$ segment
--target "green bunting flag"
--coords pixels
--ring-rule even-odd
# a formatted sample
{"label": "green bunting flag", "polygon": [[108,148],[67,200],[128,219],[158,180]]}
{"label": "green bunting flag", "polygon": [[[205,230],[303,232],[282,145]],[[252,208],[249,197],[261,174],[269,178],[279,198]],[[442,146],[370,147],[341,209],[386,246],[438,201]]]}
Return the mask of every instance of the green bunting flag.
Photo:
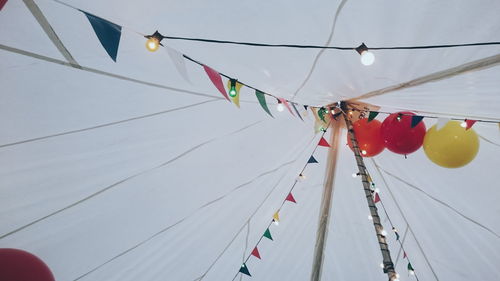
{"label": "green bunting flag", "polygon": [[409,271],[414,271],[414,269],[411,264],[412,263],[408,263],[407,268]]}
{"label": "green bunting flag", "polygon": [[263,109],[267,113],[272,117],[274,118],[269,109],[266,102],[265,95],[261,92],[257,90],[256,90],[255,94],[260,104]]}
{"label": "green bunting flag", "polygon": [[249,276],[251,276],[251,275],[245,263],[244,262],[240,268],[239,272]]}
{"label": "green bunting flag", "polygon": [[116,62],[118,48],[120,40],[122,27],[106,20],[93,15],[82,11],[86,16],[91,24],[101,44],[112,59],[112,60]]}
{"label": "green bunting flag", "polygon": [[422,120],[425,117],[421,116],[413,115],[411,119],[411,128],[413,128],[419,124]]}
{"label": "green bunting flag", "polygon": [[370,111],[369,114],[368,118],[368,122],[372,121],[379,113],[380,112]]}
{"label": "green bunting flag", "polygon": [[324,108],[320,108],[317,112],[318,115],[321,120],[326,123],[325,117],[326,111],[326,109]]}
{"label": "green bunting flag", "polygon": [[267,228],[263,236],[271,240],[273,240],[273,239],[270,232],[269,228]]}

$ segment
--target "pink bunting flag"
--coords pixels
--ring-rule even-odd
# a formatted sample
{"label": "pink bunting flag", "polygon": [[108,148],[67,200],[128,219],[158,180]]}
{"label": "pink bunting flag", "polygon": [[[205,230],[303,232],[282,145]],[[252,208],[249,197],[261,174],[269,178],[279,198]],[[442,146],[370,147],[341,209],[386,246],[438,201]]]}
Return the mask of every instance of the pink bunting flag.
{"label": "pink bunting flag", "polygon": [[407,256],[407,255],[405,251],[404,252],[403,259],[408,257]]}
{"label": "pink bunting flag", "polygon": [[2,10],[2,9],[6,3],[8,1],[6,0],[0,0],[0,10]]}
{"label": "pink bunting flag", "polygon": [[467,119],[465,120],[466,124],[466,130],[470,129],[476,122],[476,120],[471,120]]}
{"label": "pink bunting flag", "polygon": [[319,146],[330,147],[330,146],[326,140],[325,141],[324,137],[322,137],[319,142],[318,144]]}
{"label": "pink bunting flag", "polygon": [[374,199],[374,203],[377,203],[381,201],[378,193],[375,193]]}
{"label": "pink bunting flag", "polygon": [[214,85],[225,98],[229,101],[230,101],[230,99],[227,93],[223,84],[222,79],[219,73],[211,68],[205,65],[203,65],[205,71],[210,79]]}
{"label": "pink bunting flag", "polygon": [[288,102],[283,98],[278,98],[278,99],[289,111],[294,117],[295,115],[292,110]]}
{"label": "pink bunting flag", "polygon": [[288,201],[295,203],[297,203],[295,199],[292,194],[293,193],[289,193],[285,200]]}
{"label": "pink bunting flag", "polygon": [[259,259],[261,259],[260,253],[259,252],[257,246],[256,246],[251,253],[251,255],[252,255],[258,258]]}

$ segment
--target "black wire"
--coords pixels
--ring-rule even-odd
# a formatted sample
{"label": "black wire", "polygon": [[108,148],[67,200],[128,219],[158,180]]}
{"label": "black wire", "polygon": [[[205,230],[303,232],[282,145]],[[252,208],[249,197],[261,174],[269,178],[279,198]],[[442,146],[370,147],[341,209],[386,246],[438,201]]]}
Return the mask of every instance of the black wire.
{"label": "black wire", "polygon": [[[291,48],[316,49],[352,50],[356,50],[356,47],[323,46],[313,45],[282,44],[273,44],[250,42],[245,42],[224,40],[220,40],[201,38],[180,37],[174,36],[161,36],[165,39],[177,40],[194,41],[210,43],[225,44],[242,45],[256,47],[268,47]],[[496,45],[500,45],[500,41],[495,41],[493,42],[481,42],[475,43],[453,44],[433,45],[411,46],[400,46],[378,47],[368,47],[369,50],[397,50],[420,49],[426,49],[449,48],[464,47],[475,46]]]}

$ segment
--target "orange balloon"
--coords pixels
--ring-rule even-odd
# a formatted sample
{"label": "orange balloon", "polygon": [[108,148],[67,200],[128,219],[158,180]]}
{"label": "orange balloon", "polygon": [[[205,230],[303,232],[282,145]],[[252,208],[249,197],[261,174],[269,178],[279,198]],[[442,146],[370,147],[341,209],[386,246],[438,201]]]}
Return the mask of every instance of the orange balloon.
{"label": "orange balloon", "polygon": [[[380,130],[382,123],[377,120],[373,120],[368,122],[367,118],[357,120],[353,123],[354,133],[356,137],[361,154],[364,157],[371,157],[376,155],[380,153],[384,150],[385,146]],[[352,145],[349,133],[347,135],[347,139],[349,147],[354,151]]]}

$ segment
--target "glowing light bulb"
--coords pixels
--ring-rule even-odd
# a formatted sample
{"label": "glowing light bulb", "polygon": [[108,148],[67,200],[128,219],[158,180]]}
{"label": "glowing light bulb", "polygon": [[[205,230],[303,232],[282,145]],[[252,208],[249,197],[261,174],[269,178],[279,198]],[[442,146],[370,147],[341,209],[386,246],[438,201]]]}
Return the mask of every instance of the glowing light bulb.
{"label": "glowing light bulb", "polygon": [[366,150],[362,150],[361,152],[364,156],[365,154],[366,156],[367,152]]}
{"label": "glowing light bulb", "polygon": [[375,188],[374,190],[376,193],[380,193],[380,189],[379,188]]}
{"label": "glowing light bulb", "polygon": [[305,180],[306,178],[306,176],[305,175],[301,173],[300,175],[299,173],[299,179],[301,180]]}
{"label": "glowing light bulb", "polygon": [[154,52],[159,49],[159,40],[153,36],[146,41],[146,47],[149,51]]}
{"label": "glowing light bulb", "polygon": [[284,105],[280,102],[279,102],[276,107],[279,112],[282,112],[284,109]]}
{"label": "glowing light bulb", "polygon": [[384,268],[384,264],[382,263],[380,263],[380,267],[383,268]]}
{"label": "glowing light bulb", "polygon": [[236,88],[236,84],[237,80],[235,79],[230,79],[229,84],[230,82],[229,89],[229,96],[233,97],[233,98],[237,96],[238,93]]}
{"label": "glowing light bulb", "polygon": [[278,227],[279,223],[278,221],[273,219],[273,224],[277,225]]}
{"label": "glowing light bulb", "polygon": [[365,51],[363,51],[361,55],[361,63],[366,66],[372,65],[374,63],[375,59],[375,57],[373,53],[367,50]]}
{"label": "glowing light bulb", "polygon": [[371,220],[373,220],[373,217],[370,215],[368,215],[368,219]]}
{"label": "glowing light bulb", "polygon": [[356,178],[358,175],[358,173],[353,173],[352,176],[354,178]]}
{"label": "glowing light bulb", "polygon": [[466,128],[467,124],[465,121],[461,123],[460,126],[464,128]]}
{"label": "glowing light bulb", "polygon": [[415,275],[415,274],[414,270],[409,270],[409,274],[411,275]]}
{"label": "glowing light bulb", "polygon": [[387,232],[384,230],[383,230],[379,233],[383,236],[387,236]]}
{"label": "glowing light bulb", "polygon": [[397,272],[396,274],[396,278],[400,278],[400,276]]}

